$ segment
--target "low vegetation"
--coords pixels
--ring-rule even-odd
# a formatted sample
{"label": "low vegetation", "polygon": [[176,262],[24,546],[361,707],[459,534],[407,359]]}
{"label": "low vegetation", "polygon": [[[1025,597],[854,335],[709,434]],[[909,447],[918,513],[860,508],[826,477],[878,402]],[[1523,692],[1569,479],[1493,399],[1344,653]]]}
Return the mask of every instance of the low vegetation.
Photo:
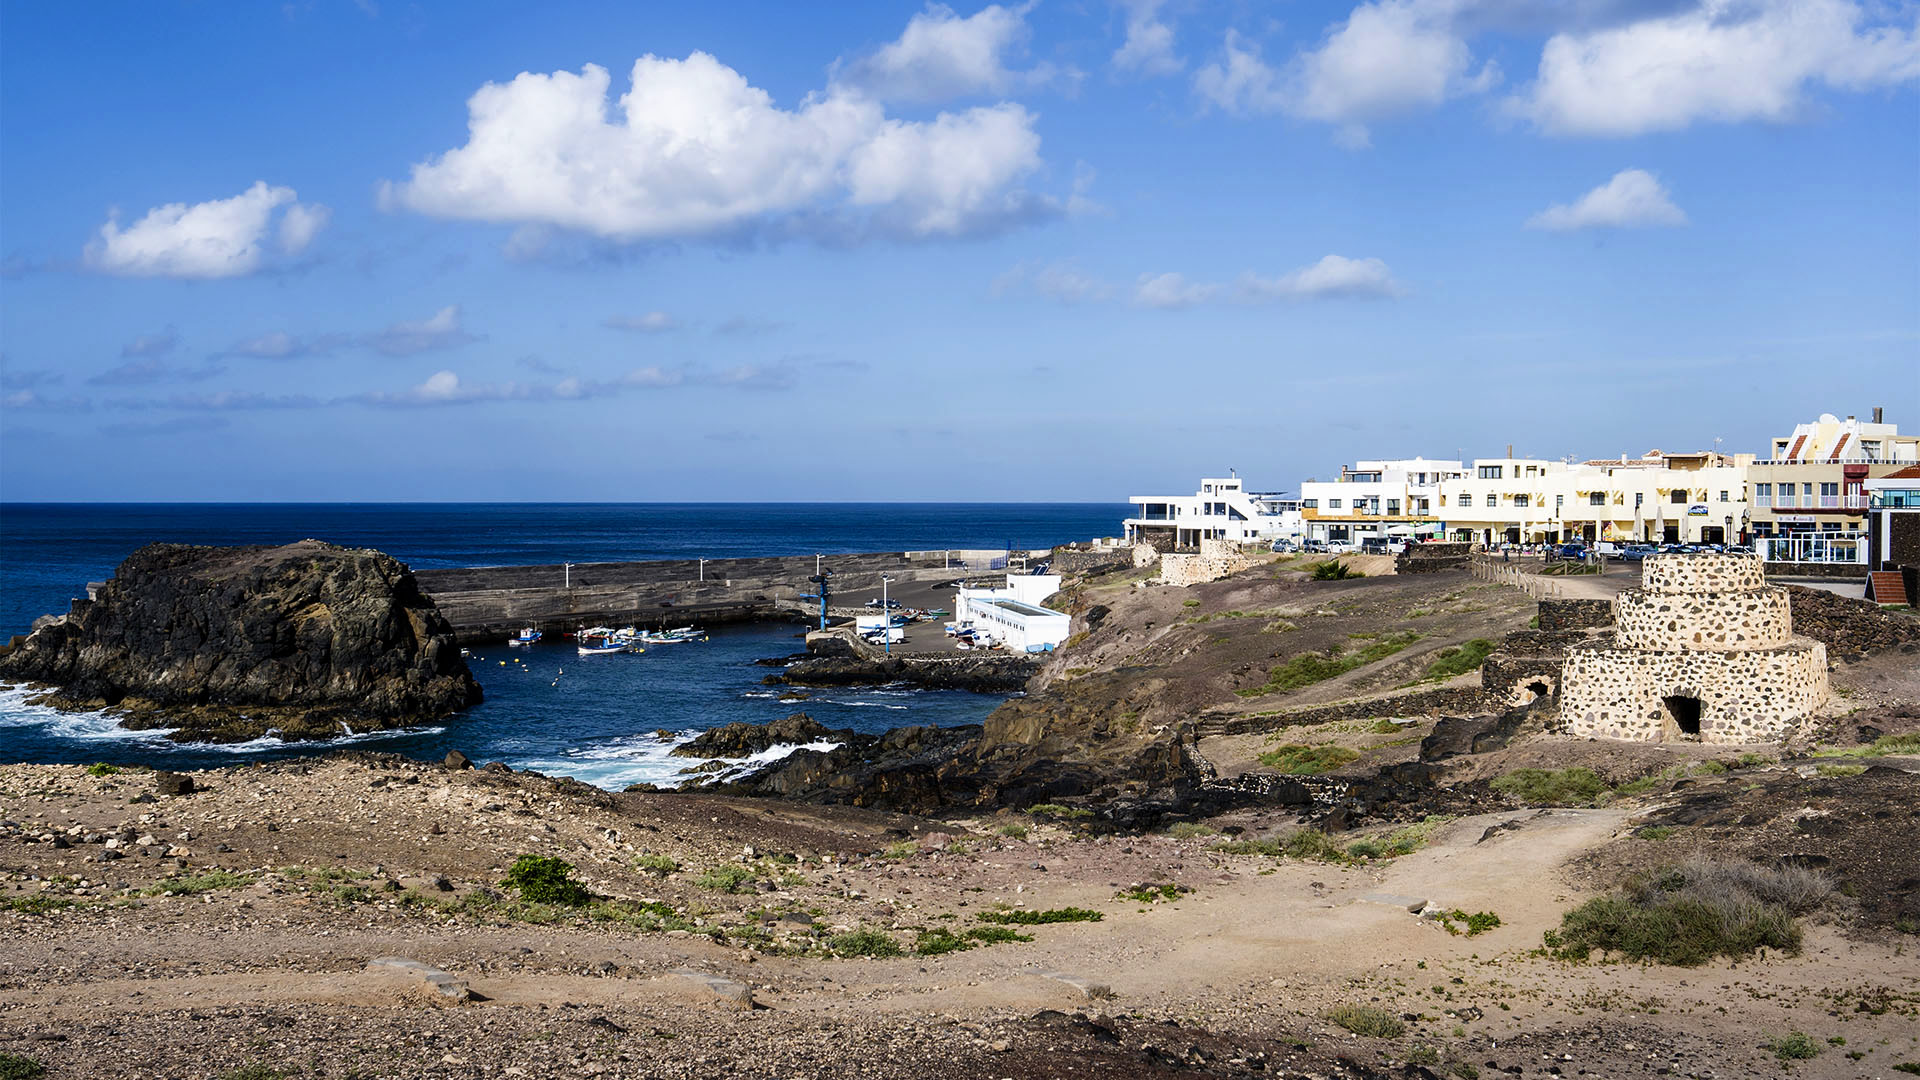
{"label": "low vegetation", "polygon": [[1435,917],[1441,926],[1451,935],[1472,937],[1501,926],[1501,920],[1496,913],[1484,911],[1469,914],[1458,908],[1437,913]]}
{"label": "low vegetation", "polygon": [[36,1080],[46,1074],[45,1068],[37,1059],[9,1053],[0,1053],[0,1080]]}
{"label": "low vegetation", "polygon": [[1029,942],[1035,940],[1032,935],[1023,934],[1004,926],[986,926],[970,928],[959,932],[945,928],[937,928],[921,931],[917,936],[912,948],[914,954],[920,956],[932,956],[1009,942]]}
{"label": "low vegetation", "polygon": [[1347,564],[1334,560],[1311,563],[1305,568],[1311,579],[1318,581],[1341,580],[1366,577],[1364,573]]}
{"label": "low vegetation", "polygon": [[1313,829],[1300,829],[1282,838],[1240,838],[1215,844],[1212,849],[1227,854],[1250,854],[1332,862],[1353,865],[1362,861],[1398,857],[1409,854],[1424,846],[1438,829],[1452,819],[1449,815],[1430,815],[1420,822],[1402,827],[1385,834],[1360,839],[1343,846],[1326,833]]}
{"label": "low vegetation", "polygon": [[1070,807],[1062,804],[1052,803],[1043,803],[1034,805],[1028,808],[1028,813],[1035,816],[1042,816],[1066,819],[1083,819],[1093,817],[1093,811],[1080,807]]}
{"label": "low vegetation", "polygon": [[904,950],[898,941],[886,933],[868,929],[860,929],[835,935],[828,939],[827,947],[834,955],[846,958],[865,957],[884,958],[901,956]]}
{"label": "low vegetation", "polygon": [[1182,895],[1192,892],[1191,888],[1172,883],[1140,884],[1124,890],[1117,894],[1116,899],[1122,899],[1144,904],[1176,900]]}
{"label": "low vegetation", "polygon": [[657,854],[645,854],[635,857],[635,868],[643,872],[651,873],[661,876],[669,875],[679,870],[680,866],[676,860],[668,856]]}
{"label": "low vegetation", "polygon": [[1772,1052],[1782,1061],[1805,1060],[1815,1058],[1823,1050],[1818,1042],[1806,1033],[1796,1030],[1768,1042],[1764,1047]]}
{"label": "low vegetation", "polygon": [[1822,873],[1795,866],[1765,867],[1750,863],[1694,859],[1635,880],[1615,893],[1599,897],[1565,913],[1560,928],[1545,935],[1547,953],[1562,960],[1586,961],[1595,951],[1628,959],[1694,967],[1720,956],[1737,959],[1764,947],[1798,953],[1802,936],[1795,917],[1817,908],[1832,892],[1832,884]]}
{"label": "low vegetation", "polygon": [[119,767],[104,762],[91,765],[85,770],[89,776],[100,777],[118,774],[121,770]]}
{"label": "low vegetation", "polygon": [[1257,755],[1260,763],[1285,775],[1319,775],[1358,759],[1360,755],[1356,750],[1333,745],[1285,745]]}
{"label": "low vegetation", "polygon": [[1474,638],[1459,646],[1450,646],[1439,651],[1427,666],[1425,676],[1428,680],[1439,681],[1448,679],[1480,669],[1489,655],[1497,648],[1496,642],[1482,638]]}
{"label": "low vegetation", "polygon": [[584,906],[591,901],[591,895],[583,885],[571,877],[572,864],[555,857],[530,855],[521,855],[508,871],[505,884],[518,890],[522,900],[530,903],[577,907]]}
{"label": "low vegetation", "polygon": [[976,917],[979,921],[1001,925],[1037,925],[1073,922],[1098,922],[1104,919],[1104,913],[1077,907],[1067,907],[1040,911],[1020,910],[978,913]]}
{"label": "low vegetation", "polygon": [[746,893],[756,891],[758,875],[753,869],[742,865],[730,865],[712,868],[694,880],[694,884],[699,887],[722,893]]}
{"label": "low vegetation", "polygon": [[1818,757],[1877,757],[1893,755],[1920,755],[1920,731],[1880,736],[1873,743],[1854,747],[1834,747],[1818,749],[1813,754]]}
{"label": "low vegetation", "polygon": [[1611,790],[1605,780],[1589,768],[1577,766],[1558,770],[1528,768],[1516,769],[1494,779],[1489,786],[1530,805],[1567,806],[1594,806]]}
{"label": "low vegetation", "polygon": [[1405,1033],[1405,1024],[1393,1012],[1373,1006],[1353,1004],[1346,1004],[1335,1007],[1326,1014],[1328,1020],[1352,1033],[1365,1036],[1390,1039],[1397,1038]]}
{"label": "low vegetation", "polygon": [[1235,691],[1238,696],[1250,697],[1297,689],[1330,679],[1369,664],[1383,660],[1403,650],[1421,636],[1417,632],[1404,631],[1371,638],[1363,648],[1349,652],[1337,646],[1324,653],[1307,652],[1290,657],[1285,663],[1270,668],[1266,684]]}

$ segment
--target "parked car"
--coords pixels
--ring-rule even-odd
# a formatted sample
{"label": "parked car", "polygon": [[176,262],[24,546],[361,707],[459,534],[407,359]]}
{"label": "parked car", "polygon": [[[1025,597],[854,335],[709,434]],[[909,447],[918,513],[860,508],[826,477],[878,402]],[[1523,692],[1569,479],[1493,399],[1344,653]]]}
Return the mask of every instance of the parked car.
{"label": "parked car", "polygon": [[1620,558],[1625,545],[1610,541],[1599,541],[1594,545],[1594,550],[1599,556],[1610,558]]}
{"label": "parked car", "polygon": [[1582,543],[1575,542],[1561,545],[1551,550],[1561,558],[1566,559],[1584,559],[1588,551]]}
{"label": "parked car", "polygon": [[1658,549],[1650,544],[1629,543],[1620,549],[1619,558],[1626,561],[1641,561],[1648,555],[1657,553]]}

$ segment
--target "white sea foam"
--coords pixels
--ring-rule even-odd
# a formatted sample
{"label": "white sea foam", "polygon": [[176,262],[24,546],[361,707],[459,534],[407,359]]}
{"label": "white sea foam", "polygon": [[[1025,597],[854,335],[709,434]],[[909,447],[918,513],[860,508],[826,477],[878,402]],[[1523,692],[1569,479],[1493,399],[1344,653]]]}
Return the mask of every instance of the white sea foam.
{"label": "white sea foam", "polygon": [[693,732],[663,738],[650,732],[600,741],[554,755],[525,757],[515,761],[517,767],[554,775],[564,775],[607,790],[618,791],[636,783],[651,783],[672,789],[692,780],[731,779],[801,749],[829,750],[840,744],[829,741],[800,744],[780,744],[737,761],[728,758],[729,767],[718,773],[689,775],[681,771],[699,763],[698,759],[671,755],[672,749],[693,739]]}
{"label": "white sea foam", "polygon": [[[237,743],[179,742],[168,737],[172,729],[133,730],[120,725],[118,715],[102,711],[66,711],[28,703],[27,698],[35,695],[24,687],[0,688],[0,728],[38,728],[53,737],[84,742],[115,742],[137,745],[145,752],[215,751],[239,754],[285,749],[289,744],[271,731],[262,737]],[[408,736],[437,734],[446,730],[442,725],[358,732],[307,745],[317,748],[332,748]]]}

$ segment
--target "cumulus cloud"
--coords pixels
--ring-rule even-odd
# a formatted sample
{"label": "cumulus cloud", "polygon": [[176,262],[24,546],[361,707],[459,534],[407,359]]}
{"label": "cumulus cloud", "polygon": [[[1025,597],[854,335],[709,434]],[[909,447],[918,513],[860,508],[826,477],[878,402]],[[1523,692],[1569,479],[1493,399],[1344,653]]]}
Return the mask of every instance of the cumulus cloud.
{"label": "cumulus cloud", "polygon": [[1121,47],[1113,53],[1111,60],[1114,67],[1123,72],[1148,76],[1173,74],[1183,68],[1183,63],[1175,53],[1175,32],[1171,24],[1161,14],[1166,0],[1120,0],[1125,12],[1125,38]]}
{"label": "cumulus cloud", "polygon": [[521,400],[536,396],[536,388],[522,383],[466,384],[452,370],[441,370],[426,378],[422,383],[401,392],[372,392],[355,396],[349,400],[372,405],[395,406],[447,405],[488,401]]}
{"label": "cumulus cloud", "polygon": [[258,182],[238,196],[191,205],[176,203],[156,207],[131,225],[121,229],[116,211],[85,250],[86,263],[96,270],[117,275],[209,279],[246,275],[259,269],[263,262],[262,243],[280,206],[288,206],[281,225],[281,249],[290,255],[304,248],[327,219],[326,207],[298,204],[295,189]]}
{"label": "cumulus cloud", "polygon": [[177,333],[171,328],[156,334],[141,335],[122,347],[120,354],[122,358],[142,358],[162,356],[172,351],[178,344]]}
{"label": "cumulus cloud", "polygon": [[906,238],[954,237],[989,232],[1063,212],[1058,200],[1027,192],[1020,184],[1041,167],[1034,115],[1016,103],[999,103],[912,122],[889,118],[872,96],[837,86],[808,97],[794,110],[779,109],[768,94],[705,52],[680,60],[643,56],[632,67],[629,90],[610,103],[610,73],[593,64],[579,72],[523,73],[507,84],[486,84],[470,98],[468,143],[414,166],[408,180],[382,185],[381,204],[434,216],[561,228],[624,242],[770,229],[868,229]]}
{"label": "cumulus cloud", "polygon": [[605,320],[603,324],[609,328],[647,333],[657,333],[680,329],[680,323],[664,311],[652,311],[638,316],[614,316]]}
{"label": "cumulus cloud", "polygon": [[1337,141],[1355,148],[1369,144],[1368,124],[1409,110],[1437,106],[1454,97],[1481,92],[1499,82],[1498,67],[1489,61],[1475,73],[1469,47],[1455,26],[1457,0],[1381,0],[1356,6],[1345,21],[1329,28],[1318,48],[1301,52],[1283,71],[1268,64],[1255,47],[1230,30],[1219,58],[1196,73],[1195,89],[1204,101],[1232,113],[1278,112],[1337,125]]}
{"label": "cumulus cloud", "polygon": [[1132,296],[1134,305],[1171,311],[1211,302],[1229,302],[1250,305],[1317,299],[1391,298],[1403,295],[1406,290],[1392,275],[1387,265],[1378,258],[1353,259],[1331,253],[1313,265],[1271,278],[1247,271],[1231,284],[1195,282],[1178,273],[1142,274]]}
{"label": "cumulus cloud", "polygon": [[480,340],[479,336],[466,332],[461,325],[459,305],[448,305],[425,320],[396,322],[385,328],[365,336],[363,341],[366,346],[385,355],[399,357],[452,348]]}
{"label": "cumulus cloud", "polygon": [[989,288],[993,295],[1000,296],[1023,293],[1030,293],[1068,305],[1109,299],[1115,290],[1108,283],[1088,275],[1069,261],[1058,261],[1050,263],[1022,263],[996,277]]}
{"label": "cumulus cloud", "polygon": [[1535,81],[1508,103],[1512,111],[1546,132],[1565,135],[1624,136],[1683,129],[1696,122],[1787,121],[1804,111],[1807,88],[1817,82],[1841,90],[1863,90],[1920,80],[1920,26],[1886,22],[1872,26],[1865,7],[1850,0],[1706,0],[1697,7],[1612,27],[1555,34],[1545,43]]}
{"label": "cumulus cloud", "polygon": [[1219,286],[1192,282],[1176,271],[1155,275],[1142,273],[1133,292],[1133,303],[1138,306],[1168,310],[1182,309],[1215,299],[1222,291]]}
{"label": "cumulus cloud", "polygon": [[901,37],[837,70],[832,86],[888,101],[934,102],[982,94],[998,95],[1047,82],[1057,76],[1054,68],[1045,64],[1021,73],[1007,67],[1007,58],[1023,53],[1028,37],[1023,8],[1011,9],[993,4],[964,19],[946,5],[935,3],[911,19]]}
{"label": "cumulus cloud", "polygon": [[1590,191],[1572,204],[1556,204],[1533,216],[1527,223],[1530,228],[1560,231],[1599,227],[1681,226],[1687,223],[1686,215],[1671,200],[1668,192],[1653,174],[1637,169],[1627,169],[1618,173],[1606,183]]}

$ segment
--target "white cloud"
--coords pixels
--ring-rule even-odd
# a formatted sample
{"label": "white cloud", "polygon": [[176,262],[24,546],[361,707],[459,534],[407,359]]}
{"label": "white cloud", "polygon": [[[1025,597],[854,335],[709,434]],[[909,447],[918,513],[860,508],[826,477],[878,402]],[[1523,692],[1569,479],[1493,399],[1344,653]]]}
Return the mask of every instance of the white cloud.
{"label": "white cloud", "polygon": [[1387,265],[1378,258],[1353,259],[1331,253],[1313,265],[1275,277],[1264,277],[1247,270],[1231,285],[1190,281],[1179,273],[1142,274],[1133,293],[1134,305],[1171,311],[1211,302],[1232,302],[1251,306],[1284,301],[1344,298],[1390,298],[1404,295],[1406,289],[1394,279]]}
{"label": "white cloud", "polygon": [[[122,275],[209,279],[251,274],[262,266],[262,243],[278,207],[289,206],[282,223],[282,244],[290,254],[305,245],[326,220],[326,208],[298,204],[295,189],[258,182],[238,196],[191,205],[176,203],[157,207],[123,230],[114,213],[84,253],[88,265],[103,272]],[[285,246],[291,235],[300,239],[298,247]],[[286,224],[297,213],[298,224]]]}
{"label": "white cloud", "polygon": [[[791,112],[708,54],[696,52],[683,61],[644,55],[632,68],[630,90],[609,105],[609,72],[589,64],[580,73],[522,74],[507,84],[486,84],[470,98],[469,142],[413,167],[409,180],[382,185],[382,204],[436,216],[557,227],[622,241],[695,236],[766,227],[782,219],[792,228],[872,226],[898,236],[958,236],[1060,212],[1056,201],[1023,191],[1018,184],[1041,166],[1033,114],[1012,103],[942,114],[928,123],[891,120],[871,97],[837,88],[810,96]],[[848,222],[856,210],[868,220]]]}
{"label": "white cloud", "polygon": [[609,328],[648,333],[666,332],[680,328],[680,323],[664,311],[651,311],[639,316],[616,316],[608,318],[603,324]]}
{"label": "white cloud", "polygon": [[1025,8],[1011,9],[994,4],[969,17],[961,18],[950,8],[937,2],[912,18],[900,38],[845,66],[833,79],[834,88],[854,91],[886,101],[931,102],[982,94],[998,95],[1051,80],[1056,72],[1045,64],[1025,73],[1008,69],[1005,58],[1023,51],[1029,34],[1024,18]]}
{"label": "white cloud", "polygon": [[1250,272],[1243,274],[1238,283],[1239,299],[1248,303],[1317,298],[1387,298],[1403,295],[1405,290],[1393,277],[1387,265],[1378,258],[1353,259],[1330,253],[1313,265],[1275,278],[1263,278]]}
{"label": "white cloud", "polygon": [[1243,114],[1278,112],[1337,125],[1337,141],[1354,148],[1370,142],[1366,124],[1417,108],[1437,106],[1452,98],[1483,91],[1499,81],[1498,68],[1490,62],[1474,73],[1469,45],[1453,26],[1459,0],[1381,0],[1356,6],[1345,21],[1329,28],[1319,48],[1300,53],[1283,71],[1266,63],[1257,49],[1231,30],[1227,33],[1221,57],[1196,73],[1195,90],[1204,100],[1224,110]]}
{"label": "white cloud", "polygon": [[465,332],[460,321],[460,308],[455,304],[441,309],[426,320],[397,322],[381,330],[365,336],[363,343],[368,347],[389,356],[407,356],[425,352],[451,348],[480,340],[478,336]]}
{"label": "white cloud", "polygon": [[349,335],[325,334],[313,337],[299,337],[280,331],[276,331],[240,340],[217,355],[276,360],[300,359],[329,354],[350,343]]}
{"label": "white cloud", "polygon": [[1508,103],[1510,108],[1546,132],[1571,135],[1622,136],[1683,129],[1696,122],[1789,121],[1804,110],[1807,87],[1817,81],[1845,91],[1895,85],[1920,78],[1920,25],[1869,25],[1865,8],[1848,0],[1706,0],[1698,8],[1604,29],[1554,34],[1543,48],[1536,81]]}
{"label": "white cloud", "polygon": [[1105,300],[1113,295],[1113,287],[1106,282],[1085,274],[1070,262],[1060,261],[1046,264],[1022,263],[995,277],[989,289],[996,296],[1030,292],[1066,305]]}
{"label": "white cloud", "polygon": [[1226,32],[1222,58],[1196,71],[1194,89],[1205,101],[1225,111],[1237,113],[1259,113],[1280,111],[1286,100],[1281,88],[1279,73],[1262,59],[1257,45],[1245,43],[1236,30]]}
{"label": "white cloud", "polygon": [[161,333],[141,335],[123,347],[120,354],[123,358],[157,357],[171,352],[178,344],[177,334],[171,327]]}
{"label": "white cloud", "polygon": [[319,204],[304,205],[297,203],[289,207],[281,221],[280,232],[280,243],[282,251],[289,255],[298,254],[308,246],[314,237],[329,222],[331,211],[327,206]]}
{"label": "white cloud", "polygon": [[1533,216],[1526,224],[1531,228],[1560,231],[1597,227],[1681,226],[1687,223],[1687,217],[1671,200],[1668,192],[1652,174],[1638,169],[1627,169],[1618,173],[1605,184],[1591,190],[1571,205],[1556,204]]}
{"label": "white cloud", "polygon": [[1119,0],[1126,11],[1126,35],[1123,44],[1111,57],[1112,64],[1121,71],[1143,75],[1168,75],[1180,70],[1184,64],[1174,52],[1175,30],[1160,14],[1166,0]]}
{"label": "white cloud", "polygon": [[1191,282],[1176,271],[1157,275],[1141,274],[1133,294],[1133,303],[1138,306],[1169,310],[1181,309],[1209,301],[1220,295],[1221,289],[1216,285],[1207,285]]}

